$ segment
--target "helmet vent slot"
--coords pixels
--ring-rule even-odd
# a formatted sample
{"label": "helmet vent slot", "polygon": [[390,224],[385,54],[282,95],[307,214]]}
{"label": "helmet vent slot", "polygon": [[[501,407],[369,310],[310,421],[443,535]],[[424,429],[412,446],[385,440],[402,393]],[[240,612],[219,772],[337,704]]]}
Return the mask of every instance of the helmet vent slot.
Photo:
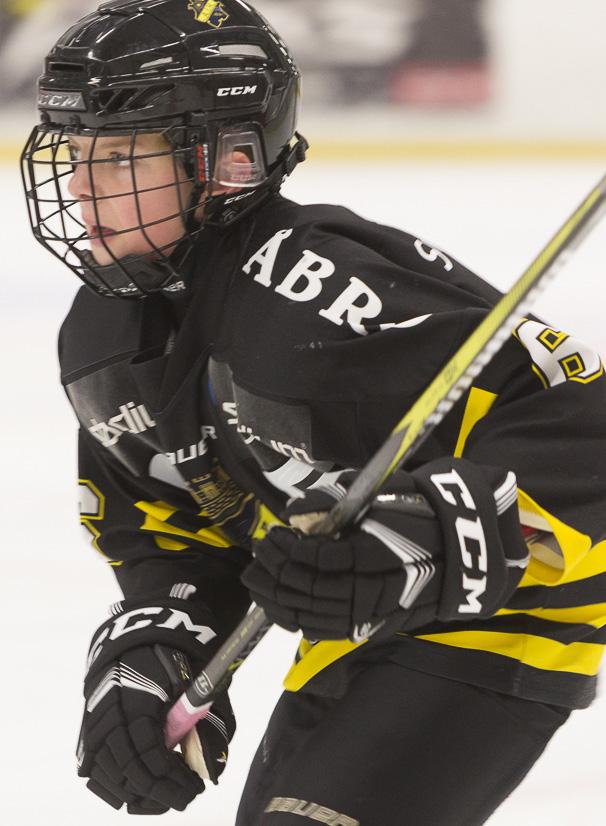
{"label": "helmet vent slot", "polygon": [[140,109],[155,104],[163,97],[174,90],[174,84],[166,84],[161,86],[155,86],[150,88],[146,88],[138,92],[135,97],[129,101],[129,109]]}
{"label": "helmet vent slot", "polygon": [[164,57],[149,61],[141,64],[139,68],[143,71],[153,69],[158,69],[174,62],[172,56]]}
{"label": "helmet vent slot", "polygon": [[100,92],[98,97],[100,108],[103,113],[111,114],[121,112],[134,112],[149,107],[174,90],[174,84],[165,84],[148,88],[135,88],[112,91]]}
{"label": "helmet vent slot", "polygon": [[48,63],[48,70],[51,72],[77,74],[82,74],[86,72],[85,66],[81,64],[61,62],[53,62]]}
{"label": "helmet vent slot", "polygon": [[99,103],[103,112],[108,113],[114,113],[123,110],[136,93],[138,89],[124,89],[117,92],[108,91],[99,93]]}
{"label": "helmet vent slot", "polygon": [[237,56],[256,57],[264,59],[269,58],[266,52],[261,46],[254,44],[218,44],[218,51],[220,55]]}

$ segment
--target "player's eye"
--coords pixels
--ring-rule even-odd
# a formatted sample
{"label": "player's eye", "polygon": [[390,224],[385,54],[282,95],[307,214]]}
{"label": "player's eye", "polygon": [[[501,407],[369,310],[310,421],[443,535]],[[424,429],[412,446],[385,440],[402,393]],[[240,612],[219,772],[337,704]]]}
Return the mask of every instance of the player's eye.
{"label": "player's eye", "polygon": [[68,149],[70,160],[74,162],[81,160],[81,153],[79,149],[75,145],[69,144]]}
{"label": "player's eye", "polygon": [[119,167],[126,167],[130,166],[131,160],[130,156],[123,153],[117,152],[111,152],[109,155],[109,159],[112,163]]}

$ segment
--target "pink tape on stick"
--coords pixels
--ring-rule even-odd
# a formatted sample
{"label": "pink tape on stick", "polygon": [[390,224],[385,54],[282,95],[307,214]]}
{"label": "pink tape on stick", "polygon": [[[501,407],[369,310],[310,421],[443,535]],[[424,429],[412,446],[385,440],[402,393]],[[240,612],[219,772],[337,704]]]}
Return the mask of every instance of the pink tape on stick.
{"label": "pink tape on stick", "polygon": [[185,694],[173,705],[168,714],[164,730],[166,748],[173,749],[182,741],[186,735],[198,721],[206,717],[213,703],[209,702],[201,706],[197,707],[192,706]]}

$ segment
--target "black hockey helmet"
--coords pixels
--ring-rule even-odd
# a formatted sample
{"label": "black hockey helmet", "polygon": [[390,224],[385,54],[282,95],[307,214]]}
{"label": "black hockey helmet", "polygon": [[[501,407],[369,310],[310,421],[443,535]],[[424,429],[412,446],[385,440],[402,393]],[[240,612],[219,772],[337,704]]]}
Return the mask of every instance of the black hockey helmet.
{"label": "black hockey helmet", "polygon": [[[243,0],[112,0],[75,24],[61,37],[47,57],[38,88],[39,121],[22,152],[22,171],[34,236],[93,289],[104,296],[141,297],[152,291],[185,289],[181,274],[197,237],[207,225],[230,226],[279,188],[285,176],[305,157],[306,142],[296,131],[300,74],[284,43],[262,16]],[[140,164],[158,158],[172,166],[171,179],[141,186]],[[119,198],[137,218],[127,226],[104,227],[103,218]],[[172,213],[147,215],[145,206],[171,189]],[[119,163],[123,184],[100,185]],[[123,138],[121,154],[105,151],[110,139]],[[73,181],[79,169],[85,183],[82,192],[73,193]],[[124,237],[137,240],[135,252],[124,252]],[[173,234],[157,241],[170,220]],[[146,139],[159,136],[159,143],[146,144]]]}

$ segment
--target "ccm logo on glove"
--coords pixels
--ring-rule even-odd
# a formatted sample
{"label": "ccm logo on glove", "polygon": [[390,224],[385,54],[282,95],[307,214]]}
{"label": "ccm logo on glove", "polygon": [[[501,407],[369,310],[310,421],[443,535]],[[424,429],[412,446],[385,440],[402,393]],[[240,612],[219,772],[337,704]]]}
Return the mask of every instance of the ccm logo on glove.
{"label": "ccm logo on glove", "polygon": [[[168,607],[156,606],[148,606],[132,610],[119,616],[110,624],[105,626],[99,637],[92,642],[87,665],[88,669],[101,653],[105,640],[115,640],[133,631],[140,631],[145,628],[153,626],[158,629],[167,629],[173,631],[182,626],[187,630],[195,634],[195,640],[204,645],[217,636],[209,626],[194,624],[189,615],[182,610]],[[148,617],[145,619],[136,619],[140,617]]]}
{"label": "ccm logo on glove", "polygon": [[[482,605],[479,599],[486,591],[487,577],[487,550],[485,534],[473,497],[461,476],[454,469],[449,472],[431,475],[430,479],[447,503],[455,507],[462,505],[469,510],[476,512],[476,516],[472,519],[458,515],[454,523],[464,569],[462,573],[462,588],[467,601],[458,605],[458,614],[479,614],[482,610]],[[446,486],[451,486],[455,490],[449,490]],[[468,572],[477,575],[469,577]],[[478,569],[482,575],[477,577]],[[458,494],[458,502],[454,494]],[[515,476],[512,481],[515,485]]]}

